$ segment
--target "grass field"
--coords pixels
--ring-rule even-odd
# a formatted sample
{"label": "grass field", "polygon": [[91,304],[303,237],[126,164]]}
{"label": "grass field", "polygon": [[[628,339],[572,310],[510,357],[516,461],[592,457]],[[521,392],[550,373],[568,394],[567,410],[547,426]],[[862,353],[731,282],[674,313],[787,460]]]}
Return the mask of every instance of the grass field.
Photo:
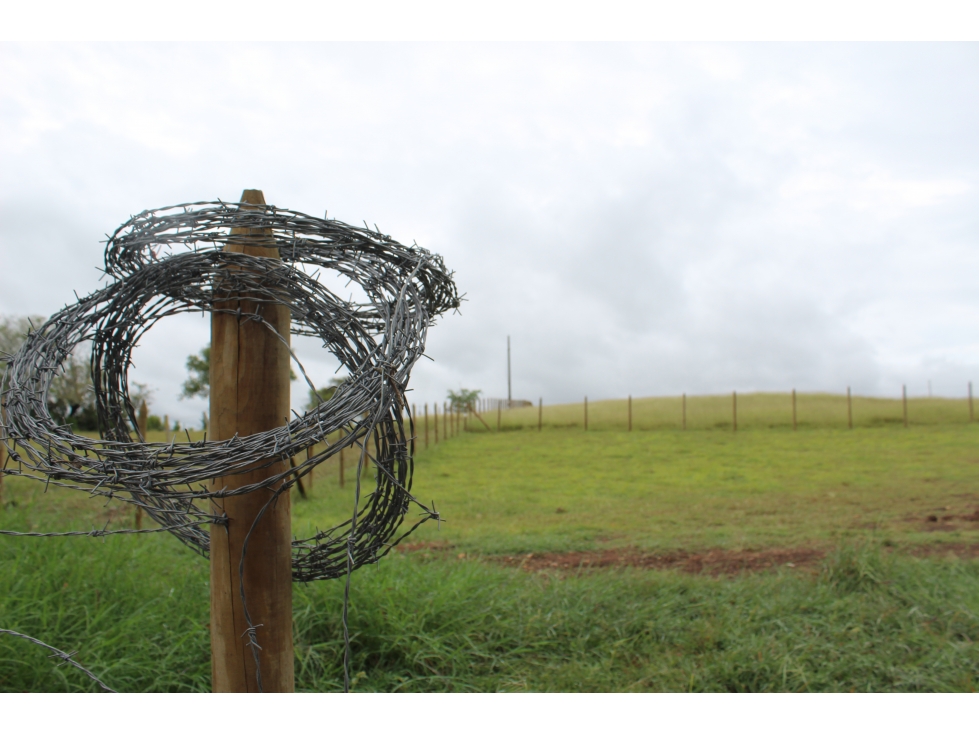
{"label": "grass field", "polygon": [[[792,398],[791,393],[746,393],[737,395],[738,430],[757,428],[792,428]],[[847,427],[850,423],[846,394],[800,393],[796,397],[796,423],[799,428]],[[907,400],[909,425],[939,425],[970,423],[969,402],[967,398],[957,399],[916,397]],[[732,394],[722,395],[686,396],[686,427],[690,430],[715,429],[732,430],[734,407]],[[633,430],[679,429],[683,427],[683,399],[679,397],[633,398]],[[870,427],[888,425],[904,425],[904,409],[902,400],[853,396],[851,402],[853,427]],[[628,425],[628,401],[620,400],[590,401],[588,405],[588,430],[625,430]],[[503,430],[536,429],[538,425],[538,406],[489,413],[482,417],[492,430],[499,424]],[[582,403],[543,406],[542,425],[558,428],[584,428],[584,407]],[[487,430],[477,421],[470,421],[472,430]]]}
{"label": "grass field", "polygon": [[[493,690],[974,691],[979,674],[979,562],[973,560],[979,541],[979,426],[945,419],[903,427],[903,421],[844,427],[786,426],[759,420],[734,433],[728,428],[633,430],[562,428],[556,419],[542,430],[462,433],[416,453],[415,492],[421,501],[434,501],[446,520],[440,528],[429,522],[412,539],[417,551],[393,554],[354,578],[351,616],[356,690]],[[0,624],[78,653],[78,659],[119,690],[207,690],[210,681],[207,630],[207,564],[167,536],[78,539],[0,538]],[[495,561],[528,555],[631,550],[635,553],[776,551],[789,548],[819,551],[811,564],[776,564],[768,572],[712,575],[620,567],[533,574]],[[336,690],[340,685],[339,582],[294,587],[297,686],[304,690]],[[99,505],[81,493],[43,492],[43,485],[8,479],[0,526],[16,529],[82,529],[131,520],[130,508]],[[0,635],[0,690],[93,690],[92,682],[21,641]],[[320,467],[310,500],[293,502],[296,533],[339,520],[350,514],[350,487],[337,487],[337,465]]]}

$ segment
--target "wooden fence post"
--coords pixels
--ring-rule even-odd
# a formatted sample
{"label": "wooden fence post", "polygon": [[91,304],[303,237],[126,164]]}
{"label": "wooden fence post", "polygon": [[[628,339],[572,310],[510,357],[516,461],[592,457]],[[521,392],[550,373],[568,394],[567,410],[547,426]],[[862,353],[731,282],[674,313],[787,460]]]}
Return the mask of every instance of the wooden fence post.
{"label": "wooden fence post", "polygon": [[0,509],[3,509],[3,500],[4,481],[5,475],[1,472],[5,468],[6,460],[6,450],[4,442],[5,434],[5,430],[0,426]]}
{"label": "wooden fence post", "polygon": [[[290,494],[272,488],[242,495],[211,499],[216,512],[227,517],[227,525],[211,525],[210,560],[211,631],[213,691],[218,692],[257,692],[259,688],[256,672],[261,675],[261,690],[268,692],[290,692],[294,690],[294,659],[292,635],[292,588]],[[247,294],[221,290],[220,276],[214,285],[223,301],[215,303],[211,319],[210,412],[212,440],[221,441],[278,428],[288,420],[290,404],[289,348],[290,314],[286,306],[246,300]],[[278,259],[278,250],[260,245],[272,242],[270,231],[235,227],[224,251]],[[213,491],[232,490],[286,471],[286,461],[213,480]],[[266,205],[262,191],[245,190],[241,202],[258,207]],[[237,316],[238,308],[243,315],[258,313],[266,323]],[[251,623],[249,627],[243,600]],[[266,324],[273,327],[282,340]]]}
{"label": "wooden fence post", "polygon": [[339,487],[343,488],[345,484],[344,468],[344,451],[342,448],[339,452]]}
{"label": "wooden fence post", "polygon": [[793,431],[797,431],[797,398],[796,391],[793,387],[792,394],[792,423]]}
{"label": "wooden fence post", "polygon": [[427,450],[429,447],[429,423],[428,404],[426,403],[424,407],[424,425],[425,447]]}
{"label": "wooden fence post", "polygon": [[732,396],[732,409],[733,431],[736,432],[737,430],[737,395],[736,391],[733,391]]}
{"label": "wooden fence post", "polygon": [[847,398],[848,420],[848,428],[851,429],[853,428],[852,404],[851,391],[850,385],[847,388]]}
{"label": "wooden fence post", "polygon": [[907,428],[908,426],[908,417],[907,400],[906,385],[902,385],[902,397],[903,417],[904,427]]}
{"label": "wooden fence post", "polygon": [[628,397],[628,431],[631,432],[632,430],[632,399],[630,394]]}
{"label": "wooden fence post", "polygon": [[684,392],[682,395],[682,419],[681,426],[682,430],[686,430],[687,426],[687,404],[686,395]]}
{"label": "wooden fence post", "polygon": [[[307,483],[309,488],[308,493],[311,495],[313,489],[315,466],[311,465],[307,475]],[[307,447],[307,460],[311,460],[314,456],[314,446]]]}
{"label": "wooden fence post", "polygon": [[434,444],[438,446],[439,440],[439,430],[438,411],[438,407],[437,403],[433,403],[434,423]]}
{"label": "wooden fence post", "polygon": [[587,431],[588,429],[588,400],[586,395],[584,398],[584,430]]}
{"label": "wooden fence post", "polygon": [[[540,433],[542,430],[542,396],[539,400],[538,429]],[[971,386],[970,389],[971,392]]]}

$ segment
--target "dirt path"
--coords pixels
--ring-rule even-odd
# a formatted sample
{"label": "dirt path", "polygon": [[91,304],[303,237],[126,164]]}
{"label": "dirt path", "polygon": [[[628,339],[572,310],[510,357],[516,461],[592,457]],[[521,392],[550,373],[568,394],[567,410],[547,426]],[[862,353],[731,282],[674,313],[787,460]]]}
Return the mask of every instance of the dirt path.
{"label": "dirt path", "polygon": [[[632,548],[490,556],[479,556],[480,560],[529,571],[548,571],[569,572],[579,570],[628,567],[663,570],[676,570],[686,573],[717,576],[753,572],[771,571],[780,568],[817,568],[826,556],[826,549],[811,547],[773,548],[754,551],[715,549],[698,552],[691,552],[680,550],[653,552]],[[897,551],[920,557],[952,555],[965,559],[979,558],[979,544],[956,543],[927,545],[901,549]],[[403,552],[423,552],[428,555],[466,559],[467,553],[457,553],[450,544],[415,543],[398,548]]]}

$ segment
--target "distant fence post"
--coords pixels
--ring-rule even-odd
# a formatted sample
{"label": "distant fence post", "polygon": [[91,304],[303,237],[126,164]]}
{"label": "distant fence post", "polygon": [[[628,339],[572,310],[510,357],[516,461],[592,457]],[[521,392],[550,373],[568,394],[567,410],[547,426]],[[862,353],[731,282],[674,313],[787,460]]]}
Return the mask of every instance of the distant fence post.
{"label": "distant fence post", "polygon": [[339,452],[339,487],[342,488],[344,487],[345,480],[344,473],[344,451],[342,448]]}
{"label": "distant fence post", "polygon": [[428,449],[429,447],[429,421],[428,406],[427,402],[424,406],[424,434],[425,448]]}
{"label": "distant fence post", "polygon": [[450,437],[449,430],[450,428],[448,412],[447,403],[443,402],[443,439],[446,440]]}
{"label": "distant fence post", "polygon": [[908,415],[907,398],[906,385],[902,385],[902,397],[903,417],[904,427],[907,428],[908,426]]}
{"label": "distant fence post", "polygon": [[540,433],[542,430],[542,396],[539,400],[539,406],[538,425],[538,429]]}
{"label": "distant fence post", "polygon": [[0,426],[0,508],[3,504],[4,475],[1,471],[5,468],[6,460],[6,452],[5,445],[3,441],[5,434],[4,429]]}
{"label": "distant fence post", "polygon": [[737,430],[737,395],[736,391],[732,391],[732,419],[733,431],[736,432]]}
{"label": "distant fence post", "polygon": [[852,429],[853,427],[852,406],[851,389],[849,385],[847,388],[847,399],[848,421],[848,428]]}
{"label": "distant fence post", "polygon": [[[310,465],[307,482],[309,487],[309,493],[312,493],[314,478],[315,465]],[[308,461],[312,460],[314,453],[314,446],[309,446],[306,453]]]}
{"label": "distant fence post", "polygon": [[682,430],[686,430],[687,426],[687,404],[686,395],[684,392],[682,395],[682,417],[681,426]]}
{"label": "distant fence post", "polygon": [[797,400],[796,391],[793,387],[792,394],[792,423],[793,431],[797,431]]}
{"label": "distant fence post", "polygon": [[632,399],[630,394],[628,397],[628,431],[632,432]]}
{"label": "distant fence post", "polygon": [[968,390],[969,412],[969,419],[972,423],[974,419],[973,408],[973,396],[972,383],[971,380],[968,384]]}
{"label": "distant fence post", "polygon": [[433,403],[434,425],[434,444],[438,446],[439,440],[439,429],[438,412],[438,408],[437,403]]}
{"label": "distant fence post", "polygon": [[588,400],[586,395],[584,398],[584,430],[587,431],[588,429]]}

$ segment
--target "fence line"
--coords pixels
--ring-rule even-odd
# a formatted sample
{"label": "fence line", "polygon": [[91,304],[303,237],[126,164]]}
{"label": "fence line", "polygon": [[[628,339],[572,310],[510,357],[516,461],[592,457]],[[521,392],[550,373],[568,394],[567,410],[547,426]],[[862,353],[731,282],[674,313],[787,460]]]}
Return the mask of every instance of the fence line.
{"label": "fence line", "polygon": [[487,432],[537,428],[540,433],[544,425],[590,431],[614,429],[628,431],[673,428],[726,428],[733,433],[748,428],[785,426],[797,431],[802,427],[835,426],[851,429],[882,424],[918,425],[974,422],[973,388],[970,382],[964,398],[910,398],[904,385],[899,398],[860,397],[854,394],[850,385],[841,393],[799,393],[794,387],[790,393],[730,393],[727,417],[720,412],[719,395],[636,398],[630,394],[623,399],[595,401],[584,396],[581,403],[544,406],[542,397],[537,402],[496,399],[484,399],[474,404],[487,409],[495,408],[497,413],[495,426],[459,415],[460,427],[452,426],[453,433],[474,431]]}

